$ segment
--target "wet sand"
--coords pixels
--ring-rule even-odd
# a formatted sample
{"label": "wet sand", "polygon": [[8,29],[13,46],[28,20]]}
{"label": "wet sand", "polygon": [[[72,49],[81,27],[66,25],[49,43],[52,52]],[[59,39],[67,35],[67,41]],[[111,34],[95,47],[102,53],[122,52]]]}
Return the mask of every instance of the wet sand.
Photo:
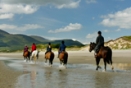
{"label": "wet sand", "polygon": [[[95,71],[96,66],[95,65],[95,60],[93,54],[95,53],[90,53],[87,51],[68,51],[69,55],[68,65],[66,66],[69,67],[65,70],[61,72],[56,69],[56,68],[59,63],[59,61],[57,57],[57,52],[55,52],[54,67],[50,68],[47,68],[43,67],[43,64],[37,65],[38,66],[33,65],[31,65],[38,69],[36,70],[37,69],[30,70],[33,69],[29,67],[29,65],[25,65],[26,69],[27,70],[23,70],[24,67],[19,70],[12,69],[12,68],[8,66],[2,61],[0,61],[0,88],[25,88],[27,86],[22,86],[22,83],[26,82],[21,80],[27,80],[27,82],[29,81],[34,82],[34,85],[31,85],[34,87],[27,87],[30,88],[74,88],[72,87],[79,88],[84,88],[88,86],[90,87],[88,88],[100,88],[104,87],[109,88],[129,88],[131,87],[130,80],[131,82],[130,76],[131,78],[131,50],[114,50],[113,53],[113,60],[116,73],[111,72],[110,67],[107,67],[107,72],[104,73],[100,71]],[[6,57],[10,59],[10,61],[15,59],[18,60],[23,60],[22,53],[0,53],[1,59]],[[40,52],[39,61],[40,62],[44,62],[44,52]],[[102,68],[103,66],[103,61],[101,60],[100,64]],[[38,77],[41,78],[40,81],[36,78]],[[50,82],[54,84],[50,85]],[[31,80],[32,78],[33,80],[33,81]],[[21,75],[24,74],[26,75]],[[39,81],[38,83],[36,82]],[[127,85],[122,85],[125,84]],[[29,76],[30,74],[30,78]],[[17,83],[17,87],[16,86]]]}
{"label": "wet sand", "polygon": [[0,88],[14,88],[14,87],[17,82],[18,75],[19,77],[22,73],[23,72],[11,70],[9,67],[7,67],[3,61],[0,61]]}

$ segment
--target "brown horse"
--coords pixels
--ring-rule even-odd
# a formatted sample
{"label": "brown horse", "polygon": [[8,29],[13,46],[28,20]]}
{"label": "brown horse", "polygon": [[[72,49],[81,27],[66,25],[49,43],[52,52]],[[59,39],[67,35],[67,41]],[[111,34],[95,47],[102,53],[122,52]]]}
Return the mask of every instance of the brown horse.
{"label": "brown horse", "polygon": [[45,63],[47,63],[47,60],[49,60],[49,65],[51,65],[52,66],[54,58],[54,56],[55,56],[53,52],[47,52],[45,55],[45,61],[46,59]]}
{"label": "brown horse", "polygon": [[30,51],[26,51],[26,53],[25,51],[23,55],[24,59],[24,60],[29,61],[30,59],[31,52]]}
{"label": "brown horse", "polygon": [[58,57],[60,61],[60,64],[66,65],[68,60],[68,53],[66,51],[62,51],[59,55]]}
{"label": "brown horse", "polygon": [[[101,58],[103,58],[104,64],[104,68],[106,72],[106,63],[111,64],[112,68],[113,71],[114,67],[112,65],[113,61],[112,63],[112,51],[110,47],[106,46],[102,46],[101,48],[100,46],[100,49],[97,55],[98,56],[94,58],[96,58],[96,62],[97,68],[96,69],[97,71],[99,67],[100,69],[99,63]],[[96,46],[96,44],[94,43],[90,43],[89,53],[90,51],[91,53],[92,49],[93,51]]]}

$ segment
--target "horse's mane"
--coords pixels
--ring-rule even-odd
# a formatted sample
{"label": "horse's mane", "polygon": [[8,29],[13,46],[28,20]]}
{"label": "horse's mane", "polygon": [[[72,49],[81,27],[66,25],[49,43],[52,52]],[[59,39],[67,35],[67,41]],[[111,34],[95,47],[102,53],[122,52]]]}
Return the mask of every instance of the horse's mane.
{"label": "horse's mane", "polygon": [[90,44],[92,44],[96,45],[96,43],[94,42],[90,42]]}

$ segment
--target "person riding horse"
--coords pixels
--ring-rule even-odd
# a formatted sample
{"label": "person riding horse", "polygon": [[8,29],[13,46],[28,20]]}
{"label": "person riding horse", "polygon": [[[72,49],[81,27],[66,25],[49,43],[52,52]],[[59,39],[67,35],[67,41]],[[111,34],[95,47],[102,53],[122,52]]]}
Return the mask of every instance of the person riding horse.
{"label": "person riding horse", "polygon": [[26,60],[30,60],[30,51],[27,50],[29,49],[28,46],[25,45],[23,53],[24,59],[24,60],[28,61]]}
{"label": "person riding horse", "polygon": [[52,51],[52,47],[50,42],[49,41],[45,54],[45,62],[46,64],[48,59],[49,61],[49,65],[51,65],[52,67],[54,56],[55,56],[53,52]]}
{"label": "person riding horse", "polygon": [[25,45],[23,55],[24,57],[24,53],[29,51],[27,50],[29,49],[28,46]]}
{"label": "person riding horse", "polygon": [[60,46],[59,49],[58,53],[58,57],[60,61],[61,66],[62,65],[65,65],[66,67],[68,60],[68,53],[66,51],[66,44],[65,46],[64,41],[62,41]]}
{"label": "person riding horse", "polygon": [[59,58],[59,55],[61,52],[66,50],[66,46],[64,42],[65,41],[62,41],[60,47],[59,46],[58,56]]}
{"label": "person riding horse", "polygon": [[102,32],[100,31],[98,31],[98,35],[96,39],[96,46],[94,50],[95,52],[95,57],[97,57],[97,55],[101,47],[104,46],[104,37],[102,36]]}
{"label": "person riding horse", "polygon": [[104,46],[104,38],[101,34],[101,31],[98,31],[98,37],[96,39],[96,43],[92,43],[91,41],[89,51],[90,53],[93,49],[95,52],[96,66],[97,64],[96,70],[97,70],[102,67],[99,66],[100,59],[103,58],[104,64],[104,71],[106,71],[106,66],[107,62],[109,65],[110,63],[112,67],[112,71],[114,68],[112,64],[113,63],[112,60],[112,49],[110,47],[106,46]]}
{"label": "person riding horse", "polygon": [[31,48],[31,50],[32,48],[31,53],[35,50],[36,50],[36,45],[37,44],[33,43]]}
{"label": "person riding horse", "polygon": [[45,54],[52,51],[52,47],[50,42],[49,41]]}

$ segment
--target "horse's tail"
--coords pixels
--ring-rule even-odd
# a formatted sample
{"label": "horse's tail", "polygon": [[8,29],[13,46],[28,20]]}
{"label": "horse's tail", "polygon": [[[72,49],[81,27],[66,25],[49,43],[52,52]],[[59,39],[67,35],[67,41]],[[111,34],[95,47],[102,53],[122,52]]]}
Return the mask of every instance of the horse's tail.
{"label": "horse's tail", "polygon": [[64,63],[67,64],[68,60],[68,54],[69,53],[65,52],[64,59]]}
{"label": "horse's tail", "polygon": [[53,60],[55,55],[54,54],[53,52],[49,52],[52,53],[50,55],[50,59],[49,60],[51,64],[53,64]]}
{"label": "horse's tail", "polygon": [[107,59],[108,57],[107,62],[108,64],[112,64],[112,51],[110,47],[108,47],[108,50]]}
{"label": "horse's tail", "polygon": [[54,55],[55,56],[53,52],[51,52],[51,54],[50,59],[54,59]]}

